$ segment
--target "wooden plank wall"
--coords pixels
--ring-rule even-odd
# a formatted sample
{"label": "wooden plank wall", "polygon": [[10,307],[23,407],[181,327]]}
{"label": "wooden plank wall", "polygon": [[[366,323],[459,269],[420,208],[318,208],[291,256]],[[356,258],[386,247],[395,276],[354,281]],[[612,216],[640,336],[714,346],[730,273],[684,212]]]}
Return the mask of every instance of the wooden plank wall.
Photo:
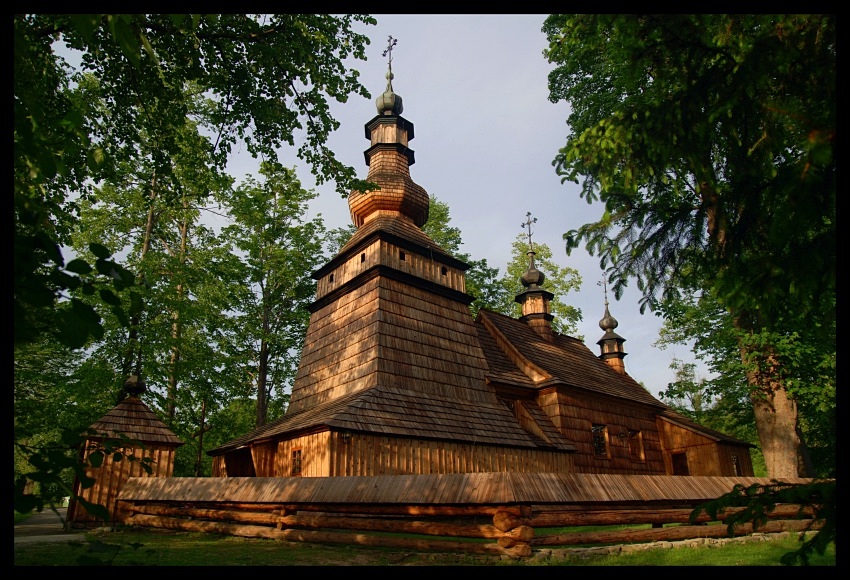
{"label": "wooden plank wall", "polygon": [[[83,500],[106,507],[110,513],[114,513],[117,497],[122,487],[130,477],[171,477],[173,473],[175,446],[158,446],[151,444],[145,449],[138,447],[128,447],[121,450],[126,457],[117,462],[111,454],[107,454],[99,468],[92,467],[88,459],[90,454],[94,452],[95,441],[86,441],[84,459],[87,465],[86,475],[96,480],[92,487],[84,489],[80,488],[74,490]],[[97,522],[102,520],[88,513],[80,503],[74,501],[74,509],[69,509],[68,520],[72,522]],[[126,456],[134,455],[139,458],[148,457],[154,459],[150,466],[152,471],[149,475],[142,467],[139,461],[129,461]]]}
{"label": "wooden plank wall", "polygon": [[298,448],[302,450],[302,477],[398,475],[415,474],[486,472],[559,472],[568,473],[573,471],[573,456],[567,454],[538,450],[452,443],[431,440],[387,437],[354,433],[345,441],[339,432],[323,432],[279,443],[276,476],[288,476],[291,468],[291,451]]}
{"label": "wooden plank wall", "polygon": [[[687,458],[689,475],[712,476],[735,476],[729,453],[725,454],[722,466],[718,443],[714,440],[689,430],[677,426],[660,418],[657,422],[666,461],[672,474],[672,468],[670,454],[684,452]],[[748,475],[752,475],[751,471]]]}
{"label": "wooden plank wall", "polygon": [[740,446],[721,443],[718,443],[718,453],[720,460],[722,475],[734,476],[738,475],[735,471],[732,456],[736,456],[741,468],[741,475],[746,476],[752,476],[754,472],[751,455],[749,450]]}
{"label": "wooden plank wall", "polygon": [[251,455],[254,467],[255,476],[260,477],[271,477],[275,476],[275,461],[276,457],[277,443],[275,441],[259,444],[255,444],[251,446]]}
{"label": "wooden plank wall", "polygon": [[[578,397],[562,392],[553,392],[542,395],[537,402],[565,436],[576,447],[575,468],[576,473],[650,474],[666,474],[659,433],[654,414],[637,406],[624,403],[615,407],[610,400],[603,400],[587,394]],[[607,425],[608,430],[610,458],[599,458],[594,455],[591,427],[594,423]],[[629,429],[640,431],[643,439],[644,461],[632,461],[627,440],[621,441],[616,435]]]}
{"label": "wooden plank wall", "polygon": [[[356,254],[335,269],[318,280],[316,296],[321,297],[349,281],[358,275],[377,265],[389,266],[393,268],[465,293],[465,277],[463,271],[414,252],[400,248],[383,240],[375,240],[374,242]],[[404,261],[400,258],[404,252]]]}
{"label": "wooden plank wall", "polygon": [[326,430],[290,440],[282,441],[276,443],[277,454],[274,463],[274,472],[269,476],[282,477],[290,477],[292,465],[291,459],[293,450],[301,450],[301,477],[322,477],[330,475],[330,452],[329,447],[332,435]]}

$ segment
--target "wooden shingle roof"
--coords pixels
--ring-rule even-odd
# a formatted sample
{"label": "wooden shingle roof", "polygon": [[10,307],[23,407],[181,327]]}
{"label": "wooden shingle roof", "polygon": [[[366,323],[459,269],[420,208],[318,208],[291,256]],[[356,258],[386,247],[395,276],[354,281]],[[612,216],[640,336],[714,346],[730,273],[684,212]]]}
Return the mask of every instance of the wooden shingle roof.
{"label": "wooden shingle roof", "polygon": [[[396,387],[379,386],[297,412],[286,414],[277,420],[210,451],[209,455],[217,455],[255,441],[279,437],[318,427],[385,435],[425,438],[469,443],[530,448],[554,448],[572,452],[573,446],[552,427],[545,432],[550,438],[551,444],[531,437],[515,420],[501,402],[494,396],[491,401],[472,401],[432,394],[425,396],[418,392]],[[550,423],[537,408],[540,422]]]}
{"label": "wooden shingle roof", "polygon": [[[620,374],[594,355],[580,340],[555,333],[554,342],[548,342],[524,322],[482,308],[479,312],[478,320],[480,341],[490,370],[488,379],[509,384],[539,388],[560,385],[584,389],[596,393],[662,408],[667,407],[628,375]],[[541,370],[547,377],[533,381],[522,370],[524,364]],[[510,352],[499,346],[500,341],[510,345]],[[489,340],[483,333],[482,329],[494,338]]]}
{"label": "wooden shingle roof", "polygon": [[[152,478],[132,477],[120,492],[119,499],[129,501],[213,502],[228,500],[248,503],[327,504],[385,504],[469,505],[550,504],[599,505],[620,504],[643,505],[673,501],[694,505],[715,499],[731,491],[736,483],[747,487],[754,484],[769,485],[777,481],[769,478],[710,476],[673,477],[664,475],[640,475],[495,472],[488,473],[312,477]],[[813,479],[781,478],[781,482],[791,484],[811,483]]]}
{"label": "wooden shingle roof", "polygon": [[89,430],[98,434],[93,436],[107,438],[117,438],[120,434],[143,443],[179,446],[184,444],[165,424],[161,419],[136,396],[129,395],[114,407],[106,414],[90,426]]}
{"label": "wooden shingle roof", "polygon": [[751,448],[756,448],[757,446],[748,442],[738,439],[699,424],[672,409],[668,408],[659,414],[662,419],[668,421],[686,429],[699,433],[715,441],[747,446]]}

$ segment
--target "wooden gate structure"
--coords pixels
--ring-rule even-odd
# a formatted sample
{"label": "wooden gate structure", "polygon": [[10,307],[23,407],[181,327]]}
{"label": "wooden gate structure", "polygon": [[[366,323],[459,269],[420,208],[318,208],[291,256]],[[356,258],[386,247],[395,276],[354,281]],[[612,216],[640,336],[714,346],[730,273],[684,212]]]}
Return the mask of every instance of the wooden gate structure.
{"label": "wooden gate structure", "polygon": [[[691,525],[688,518],[694,508],[731,491],[735,485],[772,484],[776,479],[697,476],[684,477],[604,474],[516,473],[486,473],[300,478],[130,478],[118,496],[118,523],[129,526],[172,529],[299,542],[353,544],[429,551],[508,555],[517,558],[531,556],[533,548],[728,537],[726,525],[705,525],[713,520],[704,513]],[[771,520],[759,532],[800,531],[818,528],[811,513],[792,505],[780,505],[770,514]],[[651,529],[560,534],[554,527],[652,523]],[[754,532],[750,525],[736,528],[735,536]],[[811,483],[811,479],[782,479],[783,484]],[[740,508],[719,513],[718,523]],[[415,534],[419,537],[389,535],[380,533]]]}

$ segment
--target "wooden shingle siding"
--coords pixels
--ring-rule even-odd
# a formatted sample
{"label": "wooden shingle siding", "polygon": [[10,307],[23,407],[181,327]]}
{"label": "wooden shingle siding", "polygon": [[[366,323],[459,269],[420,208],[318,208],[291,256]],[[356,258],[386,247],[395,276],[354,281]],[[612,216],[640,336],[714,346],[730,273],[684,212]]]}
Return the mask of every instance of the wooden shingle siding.
{"label": "wooden shingle siding", "polygon": [[[336,302],[314,313],[311,318],[302,355],[302,362],[294,380],[292,395],[288,412],[295,412],[315,405],[321,400],[330,400],[358,390],[364,390],[375,383],[364,379],[377,371],[376,348],[379,316],[373,304],[378,298],[377,280],[373,280],[357,291],[346,295]],[[359,340],[352,340],[351,331]]]}

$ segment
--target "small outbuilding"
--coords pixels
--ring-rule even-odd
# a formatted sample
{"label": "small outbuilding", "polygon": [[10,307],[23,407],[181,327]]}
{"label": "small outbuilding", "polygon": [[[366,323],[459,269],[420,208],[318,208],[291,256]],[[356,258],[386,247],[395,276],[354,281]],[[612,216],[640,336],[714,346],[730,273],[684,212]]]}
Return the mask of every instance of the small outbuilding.
{"label": "small outbuilding", "polygon": [[[73,527],[92,527],[104,525],[115,521],[116,498],[122,487],[130,477],[170,477],[173,473],[175,451],[183,443],[139,397],[146,389],[144,382],[138,376],[131,376],[125,384],[126,397],[105,415],[89,427],[86,439],[79,452],[80,461],[85,465],[86,476],[95,480],[95,484],[84,489],[79,478],[75,478],[72,497],[68,508],[66,525]],[[89,513],[84,506],[85,502],[105,507],[109,514],[109,522],[94,514]],[[93,453],[102,453],[102,461],[91,461]],[[107,441],[114,453],[104,453]],[[150,473],[143,465],[149,466]]]}

